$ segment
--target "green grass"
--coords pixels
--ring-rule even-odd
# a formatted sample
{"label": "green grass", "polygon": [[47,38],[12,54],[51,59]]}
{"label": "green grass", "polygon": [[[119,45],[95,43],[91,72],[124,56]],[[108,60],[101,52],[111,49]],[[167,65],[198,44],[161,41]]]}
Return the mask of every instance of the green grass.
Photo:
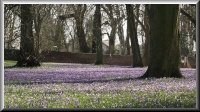
{"label": "green grass", "polygon": [[[175,91],[171,92],[162,90],[160,91],[145,91],[141,92],[137,91],[136,92],[124,91],[107,91],[103,92],[87,91],[79,91],[71,89],[68,90],[67,87],[63,90],[58,90],[46,89],[38,89],[39,87],[24,86],[14,85],[5,85],[5,95],[4,99],[5,103],[5,108],[195,108],[196,104],[196,92],[195,90],[191,91]],[[59,86],[59,84],[55,84],[52,86]]]}
{"label": "green grass", "polygon": [[[195,89],[180,88],[176,90],[170,89],[171,90],[163,89],[150,89],[144,90],[149,81],[145,81],[140,84],[142,84],[139,88],[145,91],[140,91],[137,86],[131,86],[133,91],[128,91],[131,89],[109,90],[98,91],[91,89],[87,89],[88,84],[81,84],[77,87],[75,87],[79,85],[75,84],[66,83],[62,84],[57,83],[55,84],[36,84],[18,85],[19,82],[17,78],[16,79],[7,81],[4,84],[4,108],[23,108],[27,109],[36,108],[196,108],[196,98],[197,94]],[[6,60],[4,62],[4,66],[11,66],[16,64],[16,61]],[[180,87],[178,86],[182,83],[175,84],[173,83],[165,86],[171,85]],[[168,79],[164,79],[160,81],[165,81],[173,81]],[[133,81],[130,85],[137,85]],[[82,85],[86,89],[81,89]],[[96,85],[97,89],[99,87],[97,83]],[[176,78],[175,80],[179,81]],[[137,88],[136,90],[133,89]]]}
{"label": "green grass", "polygon": [[13,66],[18,62],[16,61],[8,60],[4,60],[4,66]]}

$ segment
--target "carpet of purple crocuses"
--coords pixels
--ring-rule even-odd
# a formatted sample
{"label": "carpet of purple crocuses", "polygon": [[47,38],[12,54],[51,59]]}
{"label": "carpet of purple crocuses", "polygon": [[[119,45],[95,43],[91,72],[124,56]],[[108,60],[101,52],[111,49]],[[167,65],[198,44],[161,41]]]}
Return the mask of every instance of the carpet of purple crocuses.
{"label": "carpet of purple crocuses", "polygon": [[181,68],[181,72],[185,78],[178,79],[174,80],[174,78],[166,78],[154,79],[154,78],[146,80],[139,80],[135,78],[142,76],[145,72],[147,68],[146,67],[142,68],[133,68],[129,66],[104,65],[97,66],[90,64],[83,64],[61,63],[43,63],[41,67],[27,68],[4,68],[4,83],[7,84],[40,84],[63,83],[67,83],[72,86],[72,88],[77,90],[84,91],[92,90],[99,91],[125,90],[132,91],[137,91],[160,90],[164,90],[175,91],[181,89],[192,90],[196,89],[196,82],[197,76],[196,69],[186,68]]}

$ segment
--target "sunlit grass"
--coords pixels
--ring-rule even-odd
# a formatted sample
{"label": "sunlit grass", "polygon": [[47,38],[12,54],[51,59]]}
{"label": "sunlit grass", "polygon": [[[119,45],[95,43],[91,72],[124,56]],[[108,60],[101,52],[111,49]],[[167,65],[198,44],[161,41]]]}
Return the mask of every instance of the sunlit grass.
{"label": "sunlit grass", "polygon": [[13,66],[18,62],[16,61],[8,60],[4,60],[4,66]]}
{"label": "sunlit grass", "polygon": [[157,91],[122,91],[124,90],[118,91],[106,91],[102,92],[88,91],[78,91],[71,88],[66,84],[50,84],[47,86],[43,85],[42,87],[38,85],[5,85],[5,108],[195,108],[196,102],[196,91],[194,90],[190,91],[186,90],[173,91],[171,92],[163,90]]}

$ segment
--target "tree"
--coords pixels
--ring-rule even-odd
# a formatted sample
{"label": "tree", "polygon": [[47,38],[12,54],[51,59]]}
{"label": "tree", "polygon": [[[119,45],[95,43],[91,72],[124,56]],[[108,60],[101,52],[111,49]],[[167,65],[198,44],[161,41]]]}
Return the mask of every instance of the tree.
{"label": "tree", "polygon": [[109,25],[110,25],[112,29],[111,28],[110,35],[108,35],[109,39],[109,51],[111,58],[113,56],[115,47],[115,38],[117,27],[117,20],[114,16],[113,7],[115,5],[107,4],[106,5],[102,7],[108,16],[110,21]]}
{"label": "tree", "polygon": [[87,53],[91,50],[90,49],[87,44],[85,36],[86,35],[84,29],[83,25],[84,21],[84,16],[86,12],[87,8],[87,5],[85,4],[83,5],[79,4],[77,5],[73,5],[72,7],[74,11],[74,13],[65,15],[59,15],[59,19],[61,20],[65,20],[65,19],[74,17],[74,18],[76,22],[77,37],[78,37],[80,52]]}
{"label": "tree", "polygon": [[[191,56],[195,54],[193,54],[193,50],[194,44],[192,43],[196,41],[196,25],[194,23],[196,22],[192,22],[189,18],[188,20],[188,17],[184,15],[183,11],[189,15],[190,17],[195,18],[195,7],[187,4],[186,4],[179,6],[181,7],[180,12],[179,19],[179,23],[180,39],[180,48],[181,48],[180,50],[181,56]],[[196,21],[195,19],[194,21]]]}
{"label": "tree", "polygon": [[18,47],[19,47],[19,42],[18,42],[20,37],[20,33],[19,28],[20,30],[20,26],[18,23],[17,25],[19,18],[20,20],[19,11],[20,13],[19,4],[15,5],[11,4],[5,4],[4,7],[4,48],[7,49],[14,49]]}
{"label": "tree", "polygon": [[[145,36],[144,34],[145,38],[145,42],[143,46],[143,53],[142,57],[143,65],[146,66],[148,65],[149,57],[149,41],[150,29],[149,24],[148,11],[149,13],[147,6],[149,5],[143,5],[144,7],[144,11],[142,11],[143,16],[142,18],[143,20],[138,19],[140,18],[139,14],[140,15],[139,13],[140,5],[136,4],[138,5],[135,5],[136,10],[136,14],[134,14],[134,16],[136,20],[136,25],[137,23],[136,27],[137,25],[138,27],[138,23],[141,27],[141,33],[144,32]],[[143,39],[142,37],[142,41],[143,43]]]}
{"label": "tree", "polygon": [[180,12],[184,15],[196,26],[196,22],[195,18],[194,18],[184,10],[182,9],[180,9]]}
{"label": "tree", "polygon": [[34,25],[35,33],[36,38],[35,39],[36,43],[35,48],[36,55],[39,56],[41,47],[41,39],[42,41],[41,36],[41,28],[44,20],[47,19],[47,15],[50,13],[50,9],[51,10],[53,5],[49,4],[50,5],[42,4],[36,4],[34,5],[33,6],[33,15],[32,13],[33,17],[33,21]]}
{"label": "tree", "polygon": [[[63,44],[62,43],[63,40],[65,40],[64,27],[64,21],[60,18],[58,17],[57,21],[56,22],[56,26],[54,38],[55,40],[54,39],[55,44],[54,42],[55,46],[57,46],[59,52],[61,49]],[[62,15],[61,14],[63,10],[62,11],[63,6],[62,8],[63,5],[59,4],[61,5],[58,5],[57,12],[58,15]]]}
{"label": "tree", "polygon": [[77,35],[78,39],[79,37],[80,50],[81,52],[88,53],[90,51],[89,47],[88,47],[86,42],[84,29],[83,25],[84,15],[86,11],[87,6],[86,4],[82,5],[79,4],[77,7],[77,10],[75,10],[75,15],[74,17],[76,21]]}
{"label": "tree", "polygon": [[135,24],[135,20],[133,12],[133,8],[130,4],[126,4],[127,16],[128,20],[127,18],[127,23],[129,30],[131,41],[132,52],[133,56],[132,55],[133,60],[132,65],[134,67],[141,67],[143,66],[142,61],[142,59],[140,54],[139,43],[138,45],[137,30]]}
{"label": "tree", "polygon": [[142,59],[144,67],[145,66],[147,66],[149,62],[149,40],[150,36],[149,38],[150,33],[149,20],[148,15],[149,17],[148,12],[149,12],[147,6],[149,5],[145,5],[145,7],[143,21],[140,21],[139,18],[139,13],[136,17],[136,15],[134,15],[136,20],[137,20],[137,23],[139,23],[141,27],[144,32],[145,36],[145,42],[143,48],[143,55]]}
{"label": "tree", "polygon": [[[130,55],[130,42],[129,44],[130,35],[128,25],[127,26],[127,30],[126,43],[126,52],[127,50],[126,54],[129,55]],[[127,21],[127,23],[128,23],[128,22]]]}
{"label": "tree", "polygon": [[144,47],[143,56],[143,63],[146,67],[148,65],[149,61],[149,53],[150,49],[149,45],[150,37],[150,31],[149,22],[148,7],[147,6],[149,5],[145,5],[145,10],[144,14],[145,12],[144,17],[144,26],[142,27],[145,33],[145,38],[146,38]]}
{"label": "tree", "polygon": [[123,55],[125,54],[125,48],[124,33],[124,28],[123,30],[124,23],[123,25],[125,17],[124,10],[125,9],[123,9],[125,5],[115,5],[115,11],[117,18],[116,16],[117,24],[117,33],[119,38],[120,46],[120,52],[121,50],[120,54]]}
{"label": "tree", "polygon": [[149,19],[150,23],[150,58],[148,68],[146,72],[141,78],[154,77],[158,78],[165,77],[182,77],[179,67],[180,57],[179,46],[178,25],[178,21],[179,5],[172,4],[174,5],[152,5],[148,6],[150,15]]}
{"label": "tree", "polygon": [[101,26],[101,17],[100,4],[96,4],[96,8],[94,16],[93,27],[93,36],[95,36],[96,40],[96,52],[97,50],[96,55],[96,61],[95,63],[96,65],[104,63],[103,62],[103,58],[102,45],[102,41]]}
{"label": "tree", "polygon": [[37,57],[36,56],[34,50],[34,41],[32,28],[33,24],[32,14],[31,11],[32,5],[30,4],[25,4],[21,5],[21,39],[20,48],[20,52],[17,64],[15,65],[18,66],[23,67],[27,67],[40,66],[40,64]]}

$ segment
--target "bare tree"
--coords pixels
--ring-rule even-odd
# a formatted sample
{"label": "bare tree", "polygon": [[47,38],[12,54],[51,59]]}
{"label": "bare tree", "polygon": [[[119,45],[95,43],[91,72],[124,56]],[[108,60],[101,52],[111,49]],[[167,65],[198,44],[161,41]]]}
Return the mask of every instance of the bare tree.
{"label": "bare tree", "polygon": [[140,54],[139,43],[138,45],[137,31],[135,23],[134,15],[133,11],[133,7],[129,4],[126,4],[127,16],[128,20],[127,18],[127,23],[129,30],[131,41],[132,50],[133,58],[132,66],[135,67],[141,67],[143,66],[142,61],[142,59]]}
{"label": "bare tree", "polygon": [[125,48],[124,33],[124,29],[123,29],[125,17],[124,7],[125,9],[124,5],[115,5],[115,11],[117,18],[116,16],[117,22],[117,33],[119,37],[120,45],[121,56],[122,55],[126,54],[125,53]]}
{"label": "bare tree", "polygon": [[61,15],[58,17],[62,20],[64,20],[68,18],[74,17],[74,18],[76,22],[77,35],[79,42],[80,48],[80,52],[88,53],[90,50],[87,44],[86,39],[83,23],[85,14],[87,7],[87,6],[85,3],[84,5],[78,4],[79,5],[74,5],[72,6],[74,13],[65,15]]}
{"label": "bare tree", "polygon": [[47,15],[49,14],[51,9],[52,9],[52,5],[51,4],[47,5],[46,4],[42,4],[38,5],[36,4],[34,5],[33,6],[33,18],[35,33],[36,37],[35,40],[36,44],[35,47],[36,55],[38,55],[39,57],[41,42],[41,38],[40,36],[42,24],[45,19],[47,19]]}
{"label": "bare tree", "polygon": [[110,35],[108,35],[109,37],[109,52],[111,57],[112,57],[114,53],[115,43],[115,38],[117,27],[117,21],[115,17],[114,18],[113,7],[115,5],[107,4],[104,6],[102,6],[102,7],[106,13],[109,18],[110,22],[109,25],[110,25],[112,29],[111,30]]}

